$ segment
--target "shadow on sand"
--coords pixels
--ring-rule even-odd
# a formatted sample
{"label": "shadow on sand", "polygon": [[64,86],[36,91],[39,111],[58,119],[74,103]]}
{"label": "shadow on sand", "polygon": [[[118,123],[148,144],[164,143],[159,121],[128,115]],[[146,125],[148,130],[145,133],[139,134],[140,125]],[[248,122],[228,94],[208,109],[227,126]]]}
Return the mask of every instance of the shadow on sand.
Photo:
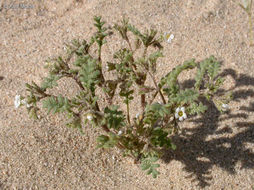
{"label": "shadow on sand", "polygon": [[[213,104],[205,102],[208,107],[207,112],[200,119],[190,118],[190,121],[194,123],[196,127],[183,130],[181,135],[173,136],[172,140],[177,147],[177,151],[166,150],[166,154],[162,159],[165,163],[169,163],[172,160],[177,160],[184,164],[184,170],[191,174],[186,177],[198,181],[198,185],[201,187],[210,186],[209,182],[212,178],[210,174],[213,166],[219,167],[231,174],[235,174],[235,167],[237,162],[241,162],[241,169],[245,168],[252,169],[254,168],[254,153],[245,147],[245,143],[254,143],[254,122],[240,122],[232,123],[232,125],[223,127],[219,125],[219,121],[235,118],[245,120],[249,117],[247,113],[254,112],[254,101],[248,105],[240,107],[240,113],[236,114],[229,113],[221,115],[220,113]],[[222,77],[230,75],[235,81],[236,86],[232,89],[233,93],[233,100],[238,102],[249,97],[254,97],[254,90],[240,90],[239,87],[248,86],[254,86],[254,78],[241,74],[238,77],[235,71],[231,69],[226,69],[221,75]],[[241,128],[241,132],[239,132],[232,137],[233,128]],[[189,81],[182,85],[186,87],[196,81]],[[216,138],[206,139],[211,135],[216,135]]]}

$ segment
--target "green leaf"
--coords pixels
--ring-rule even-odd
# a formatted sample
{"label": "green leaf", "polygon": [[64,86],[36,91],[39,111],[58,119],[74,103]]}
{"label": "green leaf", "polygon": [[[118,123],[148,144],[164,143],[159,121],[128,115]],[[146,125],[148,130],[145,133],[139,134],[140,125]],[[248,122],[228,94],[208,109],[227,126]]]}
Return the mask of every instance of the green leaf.
{"label": "green leaf", "polygon": [[146,162],[142,162],[141,164],[141,168],[142,170],[146,170],[150,168],[151,166],[151,164],[149,164]]}
{"label": "green leaf", "polygon": [[118,111],[118,106],[113,105],[110,107],[106,107],[104,110],[104,119],[103,123],[107,125],[109,127],[107,128],[112,128],[118,130],[122,127],[125,126],[125,117],[122,111]]}
{"label": "green leaf", "polygon": [[163,57],[163,55],[161,51],[157,51],[149,55],[148,60],[149,65],[149,69],[154,73],[156,72],[156,67],[157,59],[161,57]]}
{"label": "green leaf", "polygon": [[105,33],[107,29],[108,28],[103,27],[105,23],[104,21],[101,21],[101,16],[95,16],[94,18],[95,24],[93,25],[97,28],[97,32],[95,34],[94,38],[93,38],[96,43],[98,44],[99,48],[100,49],[102,45],[106,43],[107,42],[103,39],[110,34],[109,33]]}
{"label": "green leaf", "polygon": [[121,21],[121,25],[116,24],[114,25],[114,29],[115,29],[119,32],[121,36],[124,40],[128,40],[127,34],[128,28],[128,19],[123,18],[122,23]]}
{"label": "green leaf", "polygon": [[45,77],[42,83],[41,87],[44,89],[50,88],[51,90],[54,86],[58,86],[57,81],[62,78],[62,76],[56,75],[50,75],[49,77]]}
{"label": "green leaf", "polygon": [[79,72],[80,76],[80,80],[81,80],[83,86],[89,90],[91,90],[93,93],[95,90],[95,86],[99,83],[100,79],[100,70],[99,70],[95,60],[88,58],[86,64],[83,64],[81,70]]}
{"label": "green leaf", "polygon": [[43,100],[43,107],[48,109],[48,113],[50,113],[52,111],[54,113],[62,112],[67,111],[69,112],[71,107],[69,103],[69,100],[67,98],[63,97],[61,95],[57,97],[53,97],[53,96],[47,98]]}
{"label": "green leaf", "polygon": [[112,99],[115,93],[117,86],[118,82],[117,84],[117,81],[111,80],[107,80],[105,83],[105,87],[103,89],[108,95],[111,99]]}
{"label": "green leaf", "polygon": [[116,69],[116,65],[115,67],[116,64],[115,63],[107,62],[108,69],[106,70],[111,71],[112,71]]}
{"label": "green leaf", "polygon": [[160,173],[158,171],[154,169],[152,172],[152,174],[153,178],[157,178],[157,175]]}
{"label": "green leaf", "polygon": [[163,128],[157,127],[152,131],[152,133],[150,139],[151,144],[153,144],[156,148],[157,146],[162,147],[168,148],[172,147],[171,139],[167,137],[168,135],[169,134],[162,129]]}
{"label": "green leaf", "polygon": [[159,173],[156,169],[157,168],[161,166],[158,164],[153,163],[156,162],[158,159],[158,157],[146,157],[148,158],[143,158],[141,161],[141,169],[145,171],[146,170],[147,170],[146,174],[148,175],[152,174],[153,178],[156,178]]}
{"label": "green leaf", "polygon": [[161,44],[160,45],[160,40],[155,38],[155,37],[157,33],[157,31],[153,29],[149,30],[148,30],[143,34],[134,26],[130,24],[128,24],[128,30],[130,31],[137,37],[141,40],[143,44],[146,48],[152,45],[152,46],[156,47],[160,49],[163,48]]}
{"label": "green leaf", "polygon": [[171,112],[170,111],[165,105],[162,105],[158,103],[153,103],[155,104],[147,105],[145,111],[144,123],[148,124],[153,126],[157,121],[159,118],[163,118],[164,117]]}
{"label": "green leaf", "polygon": [[196,68],[197,64],[194,59],[193,59],[189,61],[185,61],[183,64],[176,67],[164,77],[161,80],[159,86],[161,89],[164,85],[168,85],[167,86],[166,88],[163,88],[163,90],[168,96],[169,97],[174,96],[179,91],[180,87],[179,88],[177,77],[178,79],[179,74],[185,70]]}
{"label": "green leaf", "polygon": [[97,136],[97,140],[96,140],[98,144],[97,143],[97,148],[111,148],[115,146],[118,142],[118,138],[115,136],[117,135],[115,135],[111,133],[110,135],[109,133],[109,136],[104,135],[100,135],[98,138]]}
{"label": "green leaf", "polygon": [[177,148],[175,144],[171,143],[171,148],[172,150],[176,150],[176,148]]}
{"label": "green leaf", "polygon": [[192,102],[194,103],[191,103],[189,107],[188,106],[187,110],[190,115],[198,114],[199,115],[203,113],[207,110],[207,106],[203,105],[201,101],[198,105],[196,102]]}
{"label": "green leaf", "polygon": [[87,64],[90,59],[93,59],[88,55],[84,55],[86,56],[78,56],[78,57],[74,63],[73,63],[75,66],[82,67],[82,65]]}
{"label": "green leaf", "polygon": [[[214,79],[218,76],[221,67],[221,63],[217,61],[215,57],[214,56],[210,56],[210,57],[201,62],[200,62],[195,79],[196,80],[195,87],[196,90],[199,90],[201,85],[203,81],[206,82],[207,85],[205,86],[213,86],[212,84]],[[209,78],[209,80],[204,81],[206,74]]]}
{"label": "green leaf", "polygon": [[66,123],[66,126],[70,128],[78,129],[83,136],[84,134],[84,133],[82,129],[81,118],[80,117],[76,117],[72,115],[73,118],[72,118],[70,122]]}
{"label": "green leaf", "polygon": [[132,32],[135,36],[139,37],[141,40],[142,42],[144,39],[144,37],[138,29],[134,26],[130,24],[128,26],[128,30]]}
{"label": "green leaf", "polygon": [[177,103],[180,104],[184,104],[191,103],[197,100],[199,96],[199,93],[196,91],[191,89],[188,89],[181,91],[178,93],[176,95],[173,99],[172,97],[172,101]]}

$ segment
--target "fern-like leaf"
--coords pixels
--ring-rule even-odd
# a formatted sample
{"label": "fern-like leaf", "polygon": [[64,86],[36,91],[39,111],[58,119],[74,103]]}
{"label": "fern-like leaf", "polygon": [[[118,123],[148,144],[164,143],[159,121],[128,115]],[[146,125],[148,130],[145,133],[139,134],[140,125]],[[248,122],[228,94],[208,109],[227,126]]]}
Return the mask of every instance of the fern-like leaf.
{"label": "fern-like leaf", "polygon": [[81,82],[82,82],[82,85],[89,90],[91,90],[93,93],[95,90],[95,85],[99,83],[100,79],[100,70],[99,70],[95,60],[89,58],[87,61],[87,63],[82,65],[82,68],[79,73]]}
{"label": "fern-like leaf", "polygon": [[49,77],[45,77],[41,85],[42,89],[46,89],[50,88],[51,90],[54,86],[58,86],[57,81],[63,77],[59,75],[50,75]]}
{"label": "fern-like leaf", "polygon": [[52,97],[47,97],[49,98],[44,99],[43,103],[43,107],[48,109],[48,113],[52,112],[51,111],[55,114],[55,113],[67,111],[69,112],[71,107],[69,103],[69,100],[67,98],[60,96],[56,97],[50,96]]}
{"label": "fern-like leaf", "polygon": [[172,101],[173,101],[179,104],[184,104],[191,103],[197,100],[199,96],[199,93],[196,91],[191,89],[188,89],[181,91],[178,93],[176,95],[173,99],[172,97]]}

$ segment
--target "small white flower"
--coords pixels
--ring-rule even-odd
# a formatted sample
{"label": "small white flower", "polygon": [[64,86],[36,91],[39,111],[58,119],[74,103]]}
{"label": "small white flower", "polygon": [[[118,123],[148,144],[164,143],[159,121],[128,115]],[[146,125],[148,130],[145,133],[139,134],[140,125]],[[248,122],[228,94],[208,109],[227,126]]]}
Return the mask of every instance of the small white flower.
{"label": "small white flower", "polygon": [[45,67],[50,67],[54,65],[54,63],[52,62],[47,61],[45,64]]}
{"label": "small white flower", "polygon": [[15,97],[14,104],[16,109],[20,107],[21,103],[21,99],[20,95],[16,95]]}
{"label": "small white flower", "polygon": [[222,106],[222,110],[225,111],[227,111],[229,109],[229,105],[228,104],[224,104],[223,102]]}
{"label": "small white flower", "polygon": [[181,121],[182,121],[187,118],[187,116],[185,112],[185,108],[183,107],[178,107],[176,110],[175,114],[175,118],[180,120]]}
{"label": "small white flower", "polygon": [[92,121],[93,118],[91,114],[88,114],[87,117],[88,120],[91,121]]}
{"label": "small white flower", "polygon": [[106,66],[106,70],[108,71],[109,70],[109,66],[107,64]]}
{"label": "small white flower", "polygon": [[137,113],[136,116],[136,118],[139,118],[140,114],[141,113]]}
{"label": "small white flower", "polygon": [[26,107],[29,108],[33,105],[26,103]]}
{"label": "small white flower", "polygon": [[167,32],[165,32],[164,35],[164,37],[167,43],[171,43],[171,42],[174,38],[174,34],[171,34]]}
{"label": "small white flower", "polygon": [[119,136],[122,135],[123,132],[120,130],[117,135]]}

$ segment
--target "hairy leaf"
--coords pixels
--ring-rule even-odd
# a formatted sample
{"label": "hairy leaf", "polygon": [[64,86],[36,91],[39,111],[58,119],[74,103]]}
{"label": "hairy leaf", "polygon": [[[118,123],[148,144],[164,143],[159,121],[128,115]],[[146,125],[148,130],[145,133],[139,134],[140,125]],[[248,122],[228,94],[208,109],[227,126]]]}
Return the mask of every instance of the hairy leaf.
{"label": "hairy leaf", "polygon": [[191,89],[188,89],[181,91],[178,93],[176,95],[173,99],[172,97],[172,101],[177,103],[180,104],[184,104],[191,103],[197,100],[199,96],[199,93],[196,91]]}
{"label": "hairy leaf", "polygon": [[43,107],[48,109],[48,113],[50,113],[52,111],[54,113],[67,111],[69,112],[71,107],[69,103],[69,100],[66,98],[60,95],[61,96],[55,97],[52,96],[47,98],[43,100]]}
{"label": "hairy leaf", "polygon": [[173,96],[179,91],[179,87],[177,77],[178,79],[179,74],[185,70],[191,69],[195,68],[197,64],[196,63],[194,59],[192,59],[192,60],[184,62],[183,64],[176,67],[164,77],[161,80],[159,85],[161,89],[166,83],[167,87],[162,90],[169,96],[169,97],[173,95]]}
{"label": "hairy leaf", "polygon": [[189,111],[187,112],[191,115],[197,114],[200,115],[200,114],[205,112],[207,110],[207,106],[203,105],[201,101],[198,105],[196,102],[192,102],[194,103],[191,103],[187,110]]}
{"label": "hairy leaf", "polygon": [[109,127],[107,128],[112,128],[118,130],[122,127],[125,126],[125,119],[124,115],[122,111],[118,111],[119,106],[114,106],[114,105],[110,107],[106,107],[104,110],[104,119],[103,123],[107,125]]}
{"label": "hairy leaf", "polygon": [[148,175],[152,174],[153,178],[156,178],[159,173],[156,169],[157,168],[161,165],[157,164],[154,164],[154,162],[155,162],[159,159],[155,157],[147,157],[149,158],[142,159],[141,164],[141,169],[143,170],[147,170],[147,175]]}
{"label": "hairy leaf", "polygon": [[54,86],[58,86],[57,81],[63,77],[59,75],[49,75],[49,77],[45,77],[41,85],[42,88],[45,89],[50,88],[51,90]]}
{"label": "hairy leaf", "polygon": [[82,68],[79,73],[80,75],[80,79],[82,83],[83,86],[88,89],[92,91],[93,93],[95,90],[95,85],[99,83],[100,79],[100,70],[99,70],[95,60],[91,59],[88,59],[86,64],[84,64],[83,63]]}

